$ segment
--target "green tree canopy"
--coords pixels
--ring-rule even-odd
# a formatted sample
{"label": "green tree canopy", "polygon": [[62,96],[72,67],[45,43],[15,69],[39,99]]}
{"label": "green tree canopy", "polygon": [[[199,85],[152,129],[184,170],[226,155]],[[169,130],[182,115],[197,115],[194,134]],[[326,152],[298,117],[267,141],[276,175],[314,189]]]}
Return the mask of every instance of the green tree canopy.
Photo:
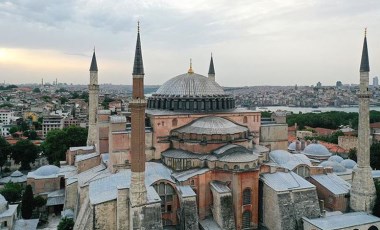
{"label": "green tree canopy", "polygon": [[69,147],[83,146],[86,145],[87,137],[87,129],[75,126],[71,126],[62,130],[57,129],[49,131],[43,144],[42,143],[42,148],[44,152],[48,159],[49,163],[56,164],[60,161],[65,159],[65,154]]}
{"label": "green tree canopy", "polygon": [[64,217],[65,218],[62,218],[57,228],[59,230],[72,230],[74,226],[74,222],[73,219]]}
{"label": "green tree canopy", "polygon": [[22,187],[20,184],[12,183],[13,182],[9,182],[4,185],[4,187],[0,190],[0,194],[4,196],[5,199],[9,202],[13,203],[20,200],[23,188]]}
{"label": "green tree canopy", "polygon": [[10,155],[11,151],[11,146],[1,135],[0,138],[0,170],[2,173],[2,168],[6,162],[7,160],[7,156]]}
{"label": "green tree canopy", "polygon": [[38,147],[35,145],[29,140],[19,140],[17,143],[12,146],[12,157],[15,161],[16,165],[17,164],[21,162],[21,168],[19,169],[26,170],[30,170],[30,163],[34,162],[36,160],[38,152]]}
{"label": "green tree canopy", "polygon": [[33,204],[34,202],[34,207],[39,207],[37,208],[42,207],[45,205],[46,205],[47,200],[41,196],[39,195],[35,197],[34,196]]}
{"label": "green tree canopy", "polygon": [[32,212],[34,208],[34,202],[33,193],[31,185],[27,185],[25,189],[24,193],[22,197],[21,212],[22,217],[25,219],[30,219],[32,216]]}

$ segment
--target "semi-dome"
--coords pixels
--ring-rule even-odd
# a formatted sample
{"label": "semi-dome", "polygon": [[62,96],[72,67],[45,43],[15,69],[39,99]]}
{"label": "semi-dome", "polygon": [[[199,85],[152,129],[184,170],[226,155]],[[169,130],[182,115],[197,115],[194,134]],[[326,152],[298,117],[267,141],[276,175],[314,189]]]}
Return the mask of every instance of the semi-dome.
{"label": "semi-dome", "polygon": [[334,155],[328,158],[329,161],[334,161],[340,163],[344,160],[343,158],[337,155]]}
{"label": "semi-dome", "polygon": [[332,155],[326,147],[321,144],[313,144],[315,143],[307,145],[303,151],[304,154],[306,155],[320,157],[328,157]]}
{"label": "semi-dome", "polygon": [[225,93],[222,87],[216,82],[202,75],[194,73],[184,73],[186,74],[179,75],[167,81],[157,90],[156,94],[161,95],[185,96],[198,96],[219,95],[224,95]]}
{"label": "semi-dome", "polygon": [[44,166],[43,166],[39,168],[35,171],[34,170],[34,175],[39,176],[49,176],[55,174],[57,174],[59,172],[60,168],[54,165],[46,165]]}
{"label": "semi-dome", "polygon": [[340,162],[340,164],[342,164],[345,168],[349,169],[353,169],[357,164],[356,162],[351,159],[346,159]]}
{"label": "semi-dome", "polygon": [[347,170],[343,165],[339,163],[334,161],[328,161],[330,160],[326,161],[325,161],[319,164],[319,166],[328,167],[329,167],[333,168],[333,172],[339,173],[344,172]]}
{"label": "semi-dome", "polygon": [[198,134],[212,135],[215,134],[235,134],[239,133],[248,132],[248,128],[244,126],[235,123],[227,119],[221,117],[213,116],[209,116],[207,117],[203,117],[198,119],[194,121],[189,124],[174,130],[173,132],[179,133]]}

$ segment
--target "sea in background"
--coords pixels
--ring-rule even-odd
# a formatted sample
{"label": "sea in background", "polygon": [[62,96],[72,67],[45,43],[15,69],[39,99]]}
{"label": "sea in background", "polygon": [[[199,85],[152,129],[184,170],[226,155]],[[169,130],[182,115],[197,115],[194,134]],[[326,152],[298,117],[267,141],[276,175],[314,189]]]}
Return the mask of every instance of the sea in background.
{"label": "sea in background", "polygon": [[[273,112],[279,110],[288,111],[297,114],[301,112],[302,113],[311,113],[311,112],[315,113],[324,112],[334,111],[353,112],[357,112],[359,111],[359,107],[320,107],[316,108],[306,107],[298,107],[278,106],[266,106],[264,107],[257,107],[256,110],[259,111],[269,111]],[[370,106],[370,110],[380,111],[380,106]]]}

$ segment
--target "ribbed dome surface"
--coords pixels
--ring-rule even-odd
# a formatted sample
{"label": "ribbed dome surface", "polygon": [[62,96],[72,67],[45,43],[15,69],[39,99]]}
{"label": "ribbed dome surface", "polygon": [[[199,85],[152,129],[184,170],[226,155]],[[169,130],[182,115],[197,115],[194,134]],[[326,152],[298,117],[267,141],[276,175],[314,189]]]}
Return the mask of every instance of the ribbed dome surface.
{"label": "ribbed dome surface", "polygon": [[44,166],[43,166],[39,168],[35,171],[34,172],[35,175],[40,176],[49,176],[55,174],[57,174],[59,172],[60,168],[54,165],[46,165]]}
{"label": "ribbed dome surface", "polygon": [[194,73],[187,73],[175,77],[171,79],[166,82],[157,90],[156,94],[163,95],[169,95],[192,96],[196,96],[217,95],[224,95],[225,93],[221,86],[217,83],[215,81],[211,80],[205,76]]}
{"label": "ribbed dome surface", "polygon": [[210,117],[206,117],[200,118],[196,120],[188,125],[186,125],[175,130],[176,132],[181,133],[190,133],[211,135],[214,134],[231,134],[240,133],[248,131],[248,128],[237,124],[228,120],[224,118],[213,116],[208,116]]}
{"label": "ribbed dome surface", "polygon": [[303,152],[304,154],[314,156],[330,156],[332,155],[326,147],[321,144],[311,144],[307,146],[306,146]]}

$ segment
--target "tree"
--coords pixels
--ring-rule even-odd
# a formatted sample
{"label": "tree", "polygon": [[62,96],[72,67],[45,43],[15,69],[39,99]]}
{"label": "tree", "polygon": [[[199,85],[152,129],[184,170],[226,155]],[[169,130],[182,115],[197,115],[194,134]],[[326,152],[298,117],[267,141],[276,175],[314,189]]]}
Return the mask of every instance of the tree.
{"label": "tree", "polygon": [[356,163],[357,161],[357,150],[356,148],[352,148],[349,150],[348,157],[348,158],[355,161]]}
{"label": "tree", "polygon": [[39,195],[35,197],[34,196],[33,204],[34,202],[34,207],[35,207],[39,208],[44,206],[45,205],[46,205],[47,200],[41,196]]}
{"label": "tree", "polygon": [[66,97],[62,97],[61,96],[60,101],[62,105],[66,103],[67,101],[68,103],[68,99]]}
{"label": "tree", "polygon": [[20,184],[12,183],[13,182],[9,182],[4,185],[4,187],[0,190],[0,194],[4,196],[5,199],[9,202],[13,203],[20,200],[23,188],[22,187]]}
{"label": "tree", "polygon": [[10,155],[11,151],[11,146],[4,138],[0,136],[0,171],[2,174],[2,168],[6,162],[7,160],[8,155]]}
{"label": "tree", "polygon": [[57,228],[57,230],[72,230],[74,226],[74,222],[73,219],[65,217],[63,218],[62,218]]}
{"label": "tree", "polygon": [[370,165],[372,168],[373,169],[380,169],[380,143],[373,143],[370,148]]}
{"label": "tree", "polygon": [[30,129],[28,139],[31,140],[37,140],[38,138],[38,136],[36,132],[37,131],[31,130]]}
{"label": "tree", "polygon": [[15,161],[16,165],[17,164],[21,162],[21,166],[20,169],[23,170],[30,170],[30,163],[34,162],[37,158],[38,150],[37,146],[33,144],[30,140],[19,140],[17,143],[12,146],[12,157]]}
{"label": "tree", "polygon": [[24,219],[30,219],[32,215],[32,212],[34,208],[33,200],[34,201],[32,188],[31,185],[27,185],[25,189],[24,193],[22,197],[21,210],[21,214]]}
{"label": "tree", "polygon": [[86,145],[87,137],[87,129],[75,126],[71,126],[62,130],[57,129],[49,131],[43,144],[42,145],[42,149],[44,153],[47,157],[50,164],[57,164],[61,160],[65,160],[65,154],[69,147],[83,146]]}

